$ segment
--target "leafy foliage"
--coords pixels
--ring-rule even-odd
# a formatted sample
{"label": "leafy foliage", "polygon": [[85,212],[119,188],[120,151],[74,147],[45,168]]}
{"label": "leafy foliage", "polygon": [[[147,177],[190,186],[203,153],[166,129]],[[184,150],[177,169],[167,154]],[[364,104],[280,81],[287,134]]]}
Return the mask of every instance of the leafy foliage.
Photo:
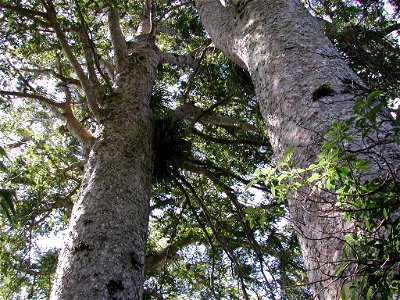
{"label": "leafy foliage", "polygon": [[[279,201],[284,201],[286,193],[291,189],[297,190],[305,188],[309,188],[314,192],[329,194],[337,200],[336,205],[343,214],[348,223],[356,227],[355,234],[346,234],[344,248],[344,259],[336,271],[336,276],[353,278],[349,287],[344,287],[343,297],[347,297],[347,290],[362,291],[356,293],[363,299],[372,299],[376,297],[383,299],[390,299],[399,292],[398,275],[400,264],[398,256],[400,243],[400,229],[399,222],[400,200],[399,195],[400,179],[396,170],[391,169],[391,162],[381,160],[377,166],[372,166],[368,160],[369,151],[373,151],[373,145],[355,151],[350,146],[356,134],[360,134],[366,140],[380,132],[383,118],[391,118],[391,126],[377,143],[398,144],[398,114],[392,117],[385,115],[385,100],[379,97],[380,92],[373,92],[365,98],[359,97],[354,108],[355,116],[344,122],[335,122],[332,128],[325,136],[326,140],[315,162],[305,169],[294,169],[290,167],[290,159],[292,152],[288,152],[284,159],[279,162],[275,167],[271,166],[255,173],[255,178],[250,184],[263,180],[267,186],[271,186],[271,192]],[[376,171],[376,168],[387,170],[383,173]]]}
{"label": "leafy foliage", "polygon": [[[154,138],[157,142],[149,235],[145,291],[145,298],[188,298],[195,299],[256,297],[276,299],[291,298],[306,298],[309,292],[306,287],[296,287],[297,282],[306,282],[297,242],[290,224],[280,226],[287,214],[284,205],[268,197],[268,189],[257,184],[261,200],[256,202],[252,193],[244,192],[248,180],[245,176],[271,159],[270,145],[265,133],[249,75],[231,63],[210,44],[192,3],[177,1],[153,1],[154,22],[161,28],[156,37],[159,51],[191,56],[196,62],[195,68],[162,63],[158,68],[151,103],[156,131]],[[86,90],[77,63],[93,84],[101,89],[105,99],[112,93],[113,48],[110,40],[106,14],[110,1],[82,1],[68,2],[55,0],[18,3],[0,0],[1,40],[0,70],[1,190],[6,197],[1,198],[0,298],[11,299],[22,298],[47,299],[60,245],[45,246],[42,242],[63,234],[80,186],[89,145],[82,142],[82,133],[94,133],[101,124],[89,100],[93,95]],[[114,1],[120,12],[121,28],[130,45],[136,38],[136,30],[146,10],[143,1]],[[249,222],[251,214],[258,214],[263,222]],[[192,107],[190,115],[178,109]]]}
{"label": "leafy foliage", "polygon": [[[398,181],[384,178],[367,179],[360,186],[355,178],[362,178],[366,167],[362,157],[347,154],[341,146],[351,137],[347,130],[350,124],[336,124],[323,148],[317,163],[306,170],[290,170],[290,155],[277,165],[255,174],[263,177],[265,184],[256,181],[252,183],[260,200],[244,187],[251,181],[244,175],[253,173],[258,166],[273,166],[272,153],[256,101],[253,87],[247,73],[231,63],[212,46],[199,20],[192,1],[153,1],[154,22],[161,27],[156,37],[159,50],[183,56],[189,54],[197,62],[194,68],[165,64],[159,65],[151,103],[158,132],[154,138],[159,141],[152,195],[145,291],[145,297],[150,299],[179,298],[202,299],[241,299],[247,297],[270,299],[306,299],[310,296],[299,250],[292,225],[288,220],[285,199],[288,178],[296,188],[308,183],[316,188],[325,188],[341,195],[340,204],[349,219],[356,219],[363,232],[376,233],[379,243],[371,244],[375,237],[370,234],[348,237],[347,252],[362,251],[375,262],[360,261],[356,276],[368,276],[372,290],[366,289],[370,295],[385,288],[395,290],[388,278],[398,265],[393,256],[398,248],[398,219],[391,219],[398,203]],[[39,243],[64,231],[79,189],[88,148],[70,128],[71,120],[81,130],[95,131],[100,124],[90,104],[90,95],[82,85],[82,81],[65,49],[69,50],[82,69],[103,92],[104,99],[111,94],[113,72],[107,69],[107,63],[113,64],[113,48],[110,41],[106,14],[110,1],[26,1],[20,2],[1,0],[0,5],[0,108],[0,181],[0,298],[9,299],[26,298],[47,300],[60,246],[44,247]],[[348,61],[372,87],[382,90],[382,95],[395,98],[398,92],[398,45],[392,42],[396,36],[384,34],[385,30],[395,25],[395,17],[388,17],[383,13],[381,1],[310,1],[317,16],[331,16],[331,24],[327,31]],[[111,1],[119,8],[121,26],[129,44],[136,39],[136,30],[145,12],[144,1]],[[378,101],[377,93],[359,98],[356,108],[358,117],[350,122],[373,132],[379,125],[377,116],[385,105]],[[43,3],[53,3],[60,32],[56,31],[46,10]],[[177,118],[178,108],[193,103],[193,115]],[[389,139],[398,141],[399,118],[394,118],[393,130],[385,133]],[[62,45],[62,36],[69,46]],[[331,93],[326,86],[323,93]],[[355,167],[360,173],[351,173]]]}
{"label": "leafy foliage", "polygon": [[360,0],[354,1],[331,0],[327,1],[312,0],[310,1],[305,1],[313,13],[320,18],[324,19],[323,23],[326,30],[326,34],[342,53],[344,58],[350,65],[362,78],[367,84],[371,90],[379,90],[384,91],[385,95],[389,97],[397,97],[399,93],[399,88],[400,72],[399,65],[400,50],[398,41],[399,31],[399,6],[397,1],[364,1]]}

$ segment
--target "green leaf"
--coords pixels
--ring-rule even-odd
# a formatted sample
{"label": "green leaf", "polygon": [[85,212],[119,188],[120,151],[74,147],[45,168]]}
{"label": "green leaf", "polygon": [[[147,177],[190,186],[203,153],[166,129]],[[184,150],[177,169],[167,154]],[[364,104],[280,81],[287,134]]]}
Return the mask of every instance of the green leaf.
{"label": "green leaf", "polygon": [[326,182],[326,188],[329,190],[333,190],[336,186],[336,180],[332,179],[328,179]]}
{"label": "green leaf", "polygon": [[305,169],[301,168],[296,168],[292,170],[292,172],[300,174],[305,172]]}
{"label": "green leaf", "polygon": [[290,175],[286,172],[282,172],[282,173],[278,175],[277,180],[280,182],[290,177]]}
{"label": "green leaf", "polygon": [[348,235],[345,235],[345,239],[347,243],[347,244],[351,245],[354,241],[354,239],[350,234],[346,234]]}
{"label": "green leaf", "polygon": [[294,146],[291,146],[290,148],[286,150],[283,158],[278,164],[279,167],[286,166],[288,165],[290,160],[292,157],[294,153]]}
{"label": "green leaf", "polygon": [[380,104],[376,106],[368,112],[367,117],[372,123],[376,123],[376,119],[377,113],[381,111],[384,105],[382,102],[381,104]]}
{"label": "green leaf", "polygon": [[347,300],[348,299],[347,296],[347,290],[344,288],[342,288],[341,292],[341,296],[342,300]]}
{"label": "green leaf", "polygon": [[384,219],[388,219],[388,212],[386,208],[383,208],[382,212],[383,214]]}
{"label": "green leaf", "polygon": [[253,229],[255,224],[255,219],[256,218],[253,217],[249,218],[249,223],[250,229]]}
{"label": "green leaf", "polygon": [[274,197],[276,197],[276,189],[274,185],[273,184],[270,188],[271,195]]}
{"label": "green leaf", "polygon": [[6,189],[0,189],[0,205],[4,214],[5,214],[10,223],[13,223],[13,220],[16,212],[14,206],[13,201],[15,197],[15,191]]}
{"label": "green leaf", "polygon": [[0,145],[0,157],[7,157],[7,155],[6,150],[2,147]]}
{"label": "green leaf", "polygon": [[373,286],[370,286],[367,293],[366,298],[367,300],[371,299],[371,298],[373,291]]}
{"label": "green leaf", "polygon": [[341,263],[337,269],[335,271],[334,275],[336,275],[340,276],[343,272],[346,265],[346,263]]}
{"label": "green leaf", "polygon": [[321,175],[318,173],[313,173],[307,180],[307,182],[312,182],[321,178]]}
{"label": "green leaf", "polygon": [[251,181],[246,185],[246,189],[249,189],[250,188],[259,181],[259,178],[257,178]]}
{"label": "green leaf", "polygon": [[328,141],[322,145],[322,149],[323,151],[327,151],[332,149],[336,147],[334,146],[337,146],[337,144],[335,140],[330,140]]}
{"label": "green leaf", "polygon": [[366,99],[368,101],[366,102],[371,102],[380,96],[381,96],[382,92],[379,90],[375,90],[377,91],[374,91],[368,95]]}

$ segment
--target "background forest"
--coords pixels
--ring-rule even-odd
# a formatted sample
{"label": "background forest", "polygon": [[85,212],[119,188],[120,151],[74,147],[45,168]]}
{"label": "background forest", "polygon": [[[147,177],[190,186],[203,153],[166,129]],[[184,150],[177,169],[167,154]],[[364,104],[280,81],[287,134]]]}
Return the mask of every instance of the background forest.
{"label": "background forest", "polygon": [[[398,103],[400,74],[399,21],[399,2],[393,1],[303,0],[311,14],[318,18],[327,35],[351,67],[369,87],[348,86],[359,91],[354,117],[347,122],[334,124],[315,164],[306,170],[291,169],[290,153],[280,162],[273,155],[249,74],[226,58],[213,44],[201,24],[193,1],[156,1],[151,7],[157,32],[156,46],[166,53],[164,64],[158,66],[150,104],[155,117],[156,151],[151,194],[149,230],[147,244],[144,295],[145,299],[309,299],[311,295],[297,239],[287,211],[286,192],[308,183],[336,193],[339,205],[348,221],[357,223],[362,234],[346,235],[345,253],[349,259],[338,265],[336,275],[357,278],[350,290],[364,289],[363,299],[377,297],[388,299],[400,291],[399,174],[361,181],[366,162],[355,153],[346,153],[344,145],[351,137],[347,131],[349,124],[356,124],[366,134],[381,133],[380,118],[390,119],[393,126],[382,134],[389,143],[399,143]],[[43,12],[41,1],[0,1],[0,299],[48,299],[63,237],[81,185],[91,132],[95,132],[99,122],[85,86],[71,63],[71,56],[79,63],[85,64],[89,76],[106,96],[112,94],[112,50],[106,13],[109,4],[102,0],[86,1],[42,1],[55,7],[59,27],[71,52],[69,57],[55,26]],[[134,39],[148,14],[149,1],[121,1],[118,5],[122,30],[129,41]],[[226,5],[239,5],[234,1],[227,1]]]}

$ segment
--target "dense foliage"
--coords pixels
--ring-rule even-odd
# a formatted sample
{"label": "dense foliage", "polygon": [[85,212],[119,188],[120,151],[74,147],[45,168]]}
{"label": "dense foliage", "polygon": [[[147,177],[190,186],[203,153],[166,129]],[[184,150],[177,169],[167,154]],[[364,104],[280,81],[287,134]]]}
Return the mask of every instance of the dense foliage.
{"label": "dense foliage", "polygon": [[[190,54],[197,62],[194,68],[164,64],[159,67],[151,104],[155,115],[158,154],[156,158],[152,199],[145,288],[145,297],[152,299],[174,298],[179,299],[305,299],[309,296],[299,248],[286,211],[281,185],[259,183],[248,189],[249,177],[257,168],[270,165],[274,162],[248,74],[228,61],[210,42],[200,23],[193,2],[175,1],[153,1],[154,22],[158,25],[157,44],[160,50],[182,55]],[[64,233],[81,182],[87,147],[67,127],[71,117],[87,130],[94,131],[98,125],[90,107],[90,103],[68,58],[62,48],[64,39],[73,55],[89,74],[97,77],[106,97],[112,90],[106,64],[112,60],[112,46],[109,40],[106,13],[109,4],[105,1],[28,1],[18,4],[13,1],[0,0],[0,132],[0,297],[6,299],[44,299],[48,297],[60,243],[55,237]],[[363,162],[357,157],[348,157],[340,146],[347,137],[345,124],[337,126],[312,172],[325,175],[311,179],[327,184],[333,180],[347,183],[327,188],[347,197],[339,198],[347,217],[358,221],[364,232],[377,233],[376,238],[372,234],[348,237],[347,252],[371,251],[364,256],[375,259],[373,264],[357,270],[356,275],[369,276],[370,294],[388,287],[396,291],[389,279],[400,263],[394,259],[398,246],[398,219],[392,219],[398,203],[398,178],[382,179],[374,178],[359,185],[354,182],[363,173]],[[328,34],[354,69],[359,73],[372,89],[379,89],[388,103],[399,95],[399,48],[396,42],[398,7],[393,2],[394,12],[387,15],[383,1],[309,1],[308,6],[315,14],[328,20],[325,24]],[[122,28],[127,38],[133,40],[146,8],[142,1],[113,1],[119,5]],[[352,121],[376,131],[376,98],[359,97],[367,102],[358,106],[358,117]],[[57,15],[58,32],[43,9],[44,3],[53,5]],[[179,110],[192,110],[193,116],[184,120],[175,119]],[[294,176],[293,171],[283,172],[285,165],[281,163],[278,180],[286,179],[286,175]],[[341,169],[331,167],[350,158],[351,164],[343,163]],[[375,228],[385,228],[383,239]],[[398,131],[393,131],[391,138],[398,138]],[[349,168],[356,168],[356,173],[349,174]],[[364,248],[365,243],[373,243],[371,248]],[[399,130],[398,117],[394,129]]]}
{"label": "dense foliage", "polygon": [[[344,122],[337,122],[333,124],[332,130],[325,135],[326,140],[314,164],[305,169],[292,168],[290,162],[291,152],[287,153],[286,157],[274,166],[270,166],[255,173],[255,178],[250,185],[261,180],[271,189],[271,193],[280,201],[285,201],[285,196],[289,190],[311,189],[312,193],[321,195],[321,202],[326,196],[335,198],[337,207],[342,213],[344,217],[356,229],[345,233],[344,258],[339,264],[335,273],[336,278],[346,277],[350,279],[351,285],[343,287],[342,298],[346,299],[347,293],[357,295],[363,299],[391,299],[400,292],[399,277],[400,218],[399,214],[400,206],[400,179],[395,169],[391,168],[384,175],[371,174],[371,165],[368,159],[369,149],[365,148],[354,152],[348,145],[355,139],[354,132],[350,130],[354,125],[367,140],[372,131],[376,137],[379,133],[383,133],[377,141],[381,143],[393,143],[399,146],[399,125],[400,119],[398,115],[388,116],[379,93],[375,92],[364,98],[359,96],[355,108],[355,116]],[[380,128],[380,124],[383,118],[391,118],[393,127],[389,130]],[[383,168],[386,161],[382,160],[379,166]]]}

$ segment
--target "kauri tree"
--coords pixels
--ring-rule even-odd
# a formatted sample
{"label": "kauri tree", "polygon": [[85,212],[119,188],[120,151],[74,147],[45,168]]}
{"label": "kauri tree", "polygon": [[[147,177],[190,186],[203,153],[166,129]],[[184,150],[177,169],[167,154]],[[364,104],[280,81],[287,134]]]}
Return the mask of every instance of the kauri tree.
{"label": "kauri tree", "polygon": [[[2,224],[0,258],[2,298],[49,298],[55,299],[161,299],[165,298],[218,299],[306,299],[313,295],[321,299],[338,299],[352,292],[363,297],[359,287],[368,282],[381,266],[388,269],[368,292],[368,297],[378,297],[399,263],[393,255],[397,251],[398,171],[396,152],[397,119],[391,115],[382,99],[395,99],[398,94],[398,46],[395,42],[397,7],[393,2],[394,13],[388,15],[380,1],[311,1],[306,4],[314,18],[298,0],[266,1],[228,1],[223,5],[218,1],[83,1],[42,0],[19,3],[4,0],[0,2],[1,38],[1,194]],[[329,172],[330,187],[321,186],[323,165],[319,153],[335,153],[342,169]],[[270,167],[283,158],[272,179],[259,170],[252,186],[264,196],[258,201],[246,188],[256,167]],[[378,238],[390,241],[395,246],[365,252],[366,260],[356,259],[349,249],[374,245]],[[38,246],[45,237],[67,228],[63,250]],[[354,167],[357,180],[340,180],[336,175]],[[386,215],[365,212],[383,211],[377,202],[390,199]],[[366,201],[376,206],[354,210],[354,204]],[[359,272],[358,264],[376,262],[370,269]],[[308,185],[296,184],[296,174],[306,181]],[[376,89],[382,90],[381,97],[367,94]],[[375,256],[381,249],[390,250],[388,255]],[[277,196],[276,188],[285,191],[282,198]],[[368,234],[374,230],[381,231],[379,237]],[[372,220],[369,227],[362,225],[368,217]],[[367,234],[356,236],[358,227]],[[343,153],[357,153],[353,158]],[[309,167],[319,157],[319,164]],[[364,168],[358,160],[370,165]]]}

